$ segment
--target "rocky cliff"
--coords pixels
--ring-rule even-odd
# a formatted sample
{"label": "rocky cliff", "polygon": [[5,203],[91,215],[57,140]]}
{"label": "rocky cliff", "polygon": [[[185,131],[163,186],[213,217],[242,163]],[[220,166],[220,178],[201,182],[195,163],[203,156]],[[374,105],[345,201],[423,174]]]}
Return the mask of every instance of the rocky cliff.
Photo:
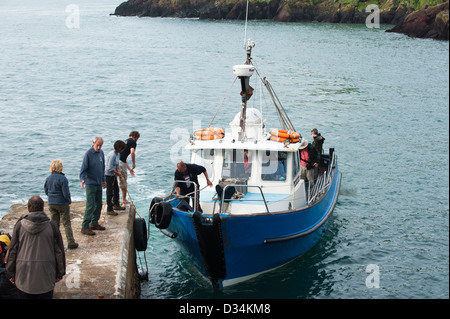
{"label": "rocky cliff", "polygon": [[[399,32],[414,36],[448,39],[448,1],[438,0],[372,0],[368,1],[350,0],[250,0],[248,15],[248,19],[268,19],[283,22],[319,22],[342,23],[365,23],[368,16],[371,12],[365,12],[368,4],[377,4],[379,11],[380,23],[397,25],[391,32]],[[123,3],[116,8],[114,15],[125,16],[197,18],[204,19],[245,19],[246,7],[246,1],[242,0],[130,0]],[[429,8],[428,4],[438,4]],[[404,27],[398,27],[405,23]]]}
{"label": "rocky cliff", "polygon": [[424,9],[415,11],[407,15],[401,22],[388,32],[404,33],[412,37],[427,38],[444,39],[449,40],[449,3],[448,1],[439,5],[430,7],[425,7]]}

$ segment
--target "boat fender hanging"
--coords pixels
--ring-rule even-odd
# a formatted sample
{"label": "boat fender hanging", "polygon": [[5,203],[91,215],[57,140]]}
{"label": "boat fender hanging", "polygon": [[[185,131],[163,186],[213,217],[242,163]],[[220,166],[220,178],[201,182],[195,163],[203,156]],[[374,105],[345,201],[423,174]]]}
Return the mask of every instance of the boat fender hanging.
{"label": "boat fender hanging", "polygon": [[160,229],[164,229],[168,227],[170,225],[172,214],[172,207],[170,203],[165,201],[161,201],[156,207],[155,218],[155,226]]}
{"label": "boat fender hanging", "polygon": [[155,218],[156,206],[158,205],[154,205],[164,200],[160,197],[154,197],[151,202],[151,204],[149,208],[149,222],[153,224],[155,224]]}
{"label": "boat fender hanging", "polygon": [[138,251],[145,251],[147,248],[147,244],[148,240],[146,224],[145,219],[141,218],[137,218],[134,220],[133,227],[133,236],[134,240],[135,248]]}

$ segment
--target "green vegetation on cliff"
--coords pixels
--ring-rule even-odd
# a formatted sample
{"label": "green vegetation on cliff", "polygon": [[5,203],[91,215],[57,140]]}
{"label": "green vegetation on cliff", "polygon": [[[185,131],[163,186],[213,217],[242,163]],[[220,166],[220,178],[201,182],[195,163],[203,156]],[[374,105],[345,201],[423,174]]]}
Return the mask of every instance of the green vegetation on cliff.
{"label": "green vegetation on cliff", "polygon": [[244,20],[247,16],[251,20],[270,20],[280,22],[314,22],[337,23],[352,23],[365,24],[370,12],[366,12],[368,6],[373,3],[379,7],[379,20],[381,24],[398,25],[408,20],[408,30],[412,30],[410,34],[443,39],[448,39],[448,0],[368,0],[364,1],[358,0],[249,0],[248,11],[247,11],[246,0],[128,0],[117,7],[114,14],[121,16],[161,17],[193,18],[219,20]]}

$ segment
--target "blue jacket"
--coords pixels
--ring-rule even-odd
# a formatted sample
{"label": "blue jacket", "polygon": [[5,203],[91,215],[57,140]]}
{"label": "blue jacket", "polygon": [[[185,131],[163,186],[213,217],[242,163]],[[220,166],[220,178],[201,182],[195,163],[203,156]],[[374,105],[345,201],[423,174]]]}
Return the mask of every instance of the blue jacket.
{"label": "blue jacket", "polygon": [[117,155],[113,149],[106,157],[106,164],[105,175],[110,176],[115,176],[115,173],[111,171],[113,170],[118,170],[119,168],[119,163],[120,153],[117,153]]}
{"label": "blue jacket", "polygon": [[67,179],[63,173],[54,172],[48,176],[46,180],[44,185],[45,193],[48,197],[48,205],[67,205],[71,204],[71,196],[69,188],[69,184]]}
{"label": "blue jacket", "polygon": [[105,165],[104,154],[102,150],[96,152],[92,147],[88,150],[87,150],[84,156],[82,164],[80,171],[80,180],[85,182],[85,185],[92,186],[97,186],[101,185],[106,180],[105,175]]}

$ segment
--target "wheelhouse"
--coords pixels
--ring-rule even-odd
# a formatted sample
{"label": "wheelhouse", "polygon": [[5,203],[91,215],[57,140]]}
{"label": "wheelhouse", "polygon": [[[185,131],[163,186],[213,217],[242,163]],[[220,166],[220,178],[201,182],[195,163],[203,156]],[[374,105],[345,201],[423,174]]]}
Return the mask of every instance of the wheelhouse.
{"label": "wheelhouse", "polygon": [[[300,168],[298,147],[300,143],[290,144],[287,148],[283,143],[268,141],[258,143],[250,142],[236,142],[224,140],[220,141],[204,141],[187,146],[192,152],[191,162],[201,165],[206,168],[211,181],[216,189],[206,187],[206,181],[203,175],[199,176],[200,190],[200,200],[204,213],[215,213],[219,212],[232,215],[241,214],[269,213],[294,209],[307,204],[304,180],[300,180]],[[223,198],[223,202],[228,203],[225,209],[220,210],[222,199],[218,194],[216,185],[222,188],[234,187],[236,191],[235,196],[230,199]]]}

